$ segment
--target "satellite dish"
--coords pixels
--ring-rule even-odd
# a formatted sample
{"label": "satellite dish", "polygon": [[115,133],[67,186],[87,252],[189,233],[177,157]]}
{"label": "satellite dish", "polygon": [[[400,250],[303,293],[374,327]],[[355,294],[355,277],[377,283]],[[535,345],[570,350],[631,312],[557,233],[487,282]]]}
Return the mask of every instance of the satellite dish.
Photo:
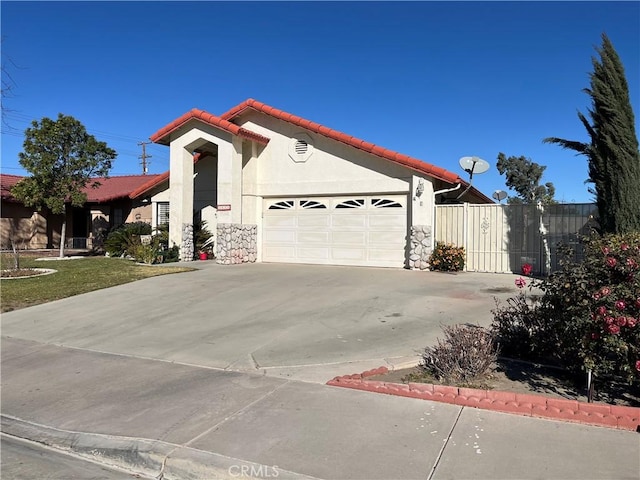
{"label": "satellite dish", "polygon": [[489,168],[489,163],[482,159],[478,157],[474,156],[468,156],[460,158],[459,163],[462,169],[469,173],[471,178],[475,172],[477,174],[485,173]]}
{"label": "satellite dish", "polygon": [[507,197],[507,193],[504,191],[500,190],[496,190],[492,195],[493,198],[497,200],[498,200],[499,203]]}
{"label": "satellite dish", "polygon": [[469,184],[467,188],[455,199],[458,200],[465,194],[470,190],[471,186],[472,180],[474,173],[480,174],[486,172],[489,168],[489,164],[481,158],[474,156],[468,156],[460,158],[459,163],[461,167],[465,172],[469,173]]}

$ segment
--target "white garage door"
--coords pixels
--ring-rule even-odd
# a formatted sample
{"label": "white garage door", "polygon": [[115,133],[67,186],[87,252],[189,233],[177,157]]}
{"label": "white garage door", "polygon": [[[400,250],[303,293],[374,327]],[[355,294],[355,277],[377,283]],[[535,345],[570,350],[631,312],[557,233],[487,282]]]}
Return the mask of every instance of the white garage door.
{"label": "white garage door", "polygon": [[288,198],[266,199],[263,221],[263,262],[273,262],[394,267],[404,267],[407,229],[407,197],[403,195],[379,195],[375,196]]}

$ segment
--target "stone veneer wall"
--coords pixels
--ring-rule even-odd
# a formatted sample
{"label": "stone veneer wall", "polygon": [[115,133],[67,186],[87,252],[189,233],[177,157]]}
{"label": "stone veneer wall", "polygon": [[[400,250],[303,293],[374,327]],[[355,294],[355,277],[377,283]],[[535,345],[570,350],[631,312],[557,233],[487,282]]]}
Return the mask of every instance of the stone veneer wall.
{"label": "stone veneer wall", "polygon": [[429,266],[428,260],[431,253],[431,226],[415,225],[411,227],[410,247],[409,258],[409,269],[427,270]]}
{"label": "stone veneer wall", "polygon": [[182,243],[180,249],[180,261],[194,261],[194,253],[193,230],[193,224],[183,224],[182,229]]}
{"label": "stone veneer wall", "polygon": [[216,261],[220,264],[231,264],[252,263],[256,261],[257,255],[257,225],[248,225],[225,223],[217,224],[216,238],[217,242],[216,251]]}

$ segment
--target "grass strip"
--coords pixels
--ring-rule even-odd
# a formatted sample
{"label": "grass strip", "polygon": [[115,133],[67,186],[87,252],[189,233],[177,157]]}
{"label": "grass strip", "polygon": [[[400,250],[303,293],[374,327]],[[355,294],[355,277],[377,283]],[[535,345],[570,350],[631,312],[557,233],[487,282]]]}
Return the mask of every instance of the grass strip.
{"label": "grass strip", "polygon": [[[2,280],[0,284],[0,311],[5,312],[40,304],[92,291],[128,283],[155,276],[183,272],[193,271],[193,268],[157,265],[151,266],[137,264],[130,260],[115,258],[95,257],[54,261],[37,261],[32,258],[21,258],[20,264],[21,268],[48,268],[58,270],[54,274],[36,277],[6,280]],[[4,269],[12,266],[11,256],[3,254],[0,258],[0,267]]]}

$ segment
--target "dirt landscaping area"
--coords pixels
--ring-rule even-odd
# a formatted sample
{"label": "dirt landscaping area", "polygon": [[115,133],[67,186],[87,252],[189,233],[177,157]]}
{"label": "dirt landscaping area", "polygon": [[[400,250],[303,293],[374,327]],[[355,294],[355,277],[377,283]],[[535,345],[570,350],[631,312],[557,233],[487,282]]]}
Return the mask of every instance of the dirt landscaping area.
{"label": "dirt landscaping area", "polygon": [[[549,397],[577,400],[583,402],[587,402],[586,374],[584,380],[574,378],[566,371],[553,367],[540,365],[518,360],[501,358],[496,363],[490,373],[476,383],[469,385],[453,385],[460,387],[466,387],[507,392],[541,395]],[[606,386],[607,393],[599,390],[597,380],[594,384],[595,388],[594,402],[636,407],[640,407],[640,388],[636,385],[629,385],[623,382],[610,380]],[[394,370],[385,374],[367,377],[367,380],[400,383],[428,383],[440,385],[447,385],[418,367]]]}

